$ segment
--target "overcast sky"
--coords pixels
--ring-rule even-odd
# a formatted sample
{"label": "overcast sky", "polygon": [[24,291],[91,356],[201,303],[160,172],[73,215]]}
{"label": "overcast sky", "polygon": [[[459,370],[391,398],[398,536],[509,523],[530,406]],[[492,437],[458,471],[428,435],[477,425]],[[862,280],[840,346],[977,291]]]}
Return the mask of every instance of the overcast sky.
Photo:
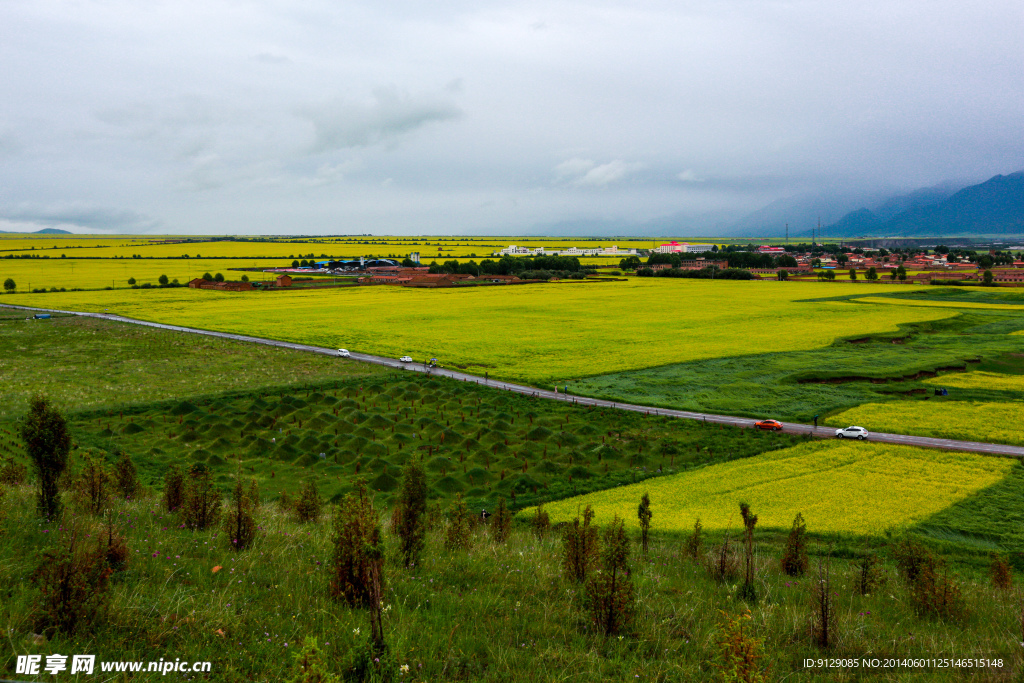
{"label": "overcast sky", "polygon": [[245,1],[0,1],[0,231],[56,226],[83,231],[201,233],[511,234],[563,222],[616,221],[633,224],[673,215],[678,234],[704,234],[774,200],[805,192],[901,191],[953,179],[976,181],[1024,169],[1024,4],[1020,0],[857,2],[730,0],[647,2],[447,2]]}

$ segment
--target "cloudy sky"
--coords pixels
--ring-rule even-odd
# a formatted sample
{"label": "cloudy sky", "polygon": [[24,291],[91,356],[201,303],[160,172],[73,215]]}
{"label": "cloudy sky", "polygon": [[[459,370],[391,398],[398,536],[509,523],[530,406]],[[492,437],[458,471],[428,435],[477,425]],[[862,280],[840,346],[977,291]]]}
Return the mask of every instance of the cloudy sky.
{"label": "cloudy sky", "polygon": [[707,234],[774,200],[803,193],[867,194],[908,190],[949,180],[978,181],[1024,168],[1024,4],[1017,0],[970,3],[933,0],[830,2],[751,0],[440,2],[258,1],[0,1],[0,229],[23,230],[56,225],[82,231],[204,233],[512,234],[564,225],[632,225],[669,220],[679,234]]}

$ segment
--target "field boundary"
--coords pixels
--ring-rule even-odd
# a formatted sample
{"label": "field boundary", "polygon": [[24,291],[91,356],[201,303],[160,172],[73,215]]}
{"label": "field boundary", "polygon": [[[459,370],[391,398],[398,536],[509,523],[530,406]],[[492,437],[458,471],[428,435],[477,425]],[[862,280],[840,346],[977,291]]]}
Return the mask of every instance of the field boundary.
{"label": "field boundary", "polygon": [[[700,421],[707,423],[746,428],[753,428],[754,421],[750,418],[668,409],[572,395],[503,381],[495,380],[444,368],[431,368],[421,363],[403,363],[395,359],[351,351],[352,360],[474,383],[516,393],[588,407],[606,408]],[[64,314],[145,326],[172,331],[201,335],[331,356],[335,356],[338,350],[328,348],[273,339],[146,321],[113,314],[61,310],[0,303],[0,307],[32,312]],[[970,452],[993,456],[1024,459],[1024,447],[999,444],[876,432],[871,432],[871,441],[945,450]],[[803,434],[818,438],[834,438],[835,428],[786,422],[782,431],[786,433]]]}

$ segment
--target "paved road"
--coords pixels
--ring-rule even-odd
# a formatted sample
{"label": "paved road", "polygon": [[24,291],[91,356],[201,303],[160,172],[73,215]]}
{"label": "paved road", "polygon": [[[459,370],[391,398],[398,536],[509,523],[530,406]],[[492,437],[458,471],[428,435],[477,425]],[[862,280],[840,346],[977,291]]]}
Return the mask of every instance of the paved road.
{"label": "paved road", "polygon": [[[351,358],[358,361],[480,384],[503,390],[585,406],[603,407],[748,428],[753,427],[754,419],[659,408],[570,395],[507,382],[483,379],[478,376],[442,368],[428,368],[422,363],[402,363],[395,359],[353,352]],[[168,330],[278,347],[333,356],[337,353],[335,349],[229,333],[143,321],[112,314],[69,311],[0,304],[0,307],[36,312],[60,313],[95,318]],[[1024,459],[1024,447],[887,433],[871,432],[869,441],[900,444],[939,449],[973,452],[989,455]],[[785,422],[783,433],[808,434],[820,438],[834,438],[835,428]]]}

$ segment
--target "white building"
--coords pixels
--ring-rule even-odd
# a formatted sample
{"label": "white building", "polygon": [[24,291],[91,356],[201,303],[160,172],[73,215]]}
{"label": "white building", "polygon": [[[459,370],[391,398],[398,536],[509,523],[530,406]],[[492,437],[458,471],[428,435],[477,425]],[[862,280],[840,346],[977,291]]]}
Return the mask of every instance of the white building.
{"label": "white building", "polygon": [[714,245],[710,244],[701,244],[679,243],[674,241],[661,245],[653,250],[658,253],[702,253],[711,251]]}

